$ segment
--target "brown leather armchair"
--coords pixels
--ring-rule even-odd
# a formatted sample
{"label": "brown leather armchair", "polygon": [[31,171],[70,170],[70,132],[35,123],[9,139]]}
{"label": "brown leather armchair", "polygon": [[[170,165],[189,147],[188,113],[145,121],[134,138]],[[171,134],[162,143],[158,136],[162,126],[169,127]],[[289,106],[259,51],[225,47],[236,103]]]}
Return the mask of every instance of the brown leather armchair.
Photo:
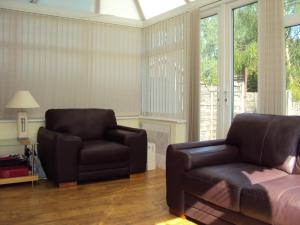
{"label": "brown leather armchair", "polygon": [[57,184],[104,179],[123,176],[128,176],[133,173],[144,172],[146,168],[147,154],[147,135],[145,130],[126,127],[117,125],[115,115],[112,110],[100,109],[51,109],[46,112],[46,127],[41,127],[38,132],[38,154],[48,178],[52,180]]}
{"label": "brown leather armchair", "polygon": [[256,114],[240,114],[235,117],[229,131],[226,139],[170,145],[167,150],[166,172],[167,184],[167,203],[172,213],[179,215],[184,215],[201,223],[214,225],[221,224],[260,225],[270,224],[279,225],[298,225],[300,220],[300,117],[296,116],[280,116]]}

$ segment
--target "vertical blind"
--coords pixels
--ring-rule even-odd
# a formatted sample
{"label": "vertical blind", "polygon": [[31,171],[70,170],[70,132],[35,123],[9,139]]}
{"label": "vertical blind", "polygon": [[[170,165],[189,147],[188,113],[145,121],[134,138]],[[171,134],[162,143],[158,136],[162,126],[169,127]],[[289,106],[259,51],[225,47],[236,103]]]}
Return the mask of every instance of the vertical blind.
{"label": "vertical blind", "polygon": [[273,114],[287,114],[284,112],[285,102],[285,87],[286,83],[284,73],[285,75],[284,66],[284,20],[283,22],[284,8],[283,0],[276,1],[259,1],[259,37],[258,39],[259,43],[258,74],[259,72],[258,81],[258,110],[260,113]]}
{"label": "vertical blind", "polygon": [[184,14],[168,20],[163,21],[145,28],[144,31],[144,44],[145,48],[144,61],[144,71],[142,81],[142,115],[147,116],[181,119],[185,119],[185,104],[187,68],[187,53],[188,35],[187,30],[188,14]]}
{"label": "vertical blind", "polygon": [[79,108],[83,107],[104,108],[113,108],[118,116],[138,115],[140,111],[140,85],[142,38],[142,30],[138,28],[64,18],[52,16],[27,13],[0,9],[0,119],[10,119],[13,113],[4,107],[11,96],[18,90],[29,90],[42,108],[32,110],[31,118],[42,118],[46,109],[53,108]]}

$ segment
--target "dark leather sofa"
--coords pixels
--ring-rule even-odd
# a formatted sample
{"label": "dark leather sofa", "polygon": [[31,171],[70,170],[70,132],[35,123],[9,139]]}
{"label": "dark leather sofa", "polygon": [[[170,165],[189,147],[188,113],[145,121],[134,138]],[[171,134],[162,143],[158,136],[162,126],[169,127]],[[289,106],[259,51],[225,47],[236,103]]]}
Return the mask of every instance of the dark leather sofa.
{"label": "dark leather sofa", "polygon": [[65,183],[75,183],[77,182],[111,178],[113,177],[128,176],[133,173],[144,172],[146,168],[147,154],[147,135],[145,131],[141,129],[136,129],[117,125],[115,115],[112,110],[100,109],[52,109],[47,111],[45,116],[46,122],[45,127],[41,127],[38,132],[38,154],[48,178],[52,180],[57,184],[62,185]]}
{"label": "dark leather sofa", "polygon": [[235,117],[225,140],[218,140],[170,145],[167,150],[166,173],[167,183],[167,203],[171,212],[179,216],[183,215],[193,220],[212,225],[226,224],[261,225],[265,224],[284,225],[300,225],[300,160],[299,155],[300,147],[299,143],[300,133],[300,116],[279,116],[255,114],[240,114]]}

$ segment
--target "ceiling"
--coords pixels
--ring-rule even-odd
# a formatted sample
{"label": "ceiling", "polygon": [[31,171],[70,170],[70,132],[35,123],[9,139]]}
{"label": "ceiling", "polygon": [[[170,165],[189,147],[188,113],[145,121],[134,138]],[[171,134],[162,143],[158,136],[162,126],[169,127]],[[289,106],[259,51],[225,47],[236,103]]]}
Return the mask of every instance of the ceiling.
{"label": "ceiling", "polygon": [[85,12],[94,13],[102,15],[108,15],[123,18],[144,21],[174,9],[191,3],[197,0],[10,0],[17,2],[30,4],[34,4],[55,9],[53,8],[61,9],[74,12]]}

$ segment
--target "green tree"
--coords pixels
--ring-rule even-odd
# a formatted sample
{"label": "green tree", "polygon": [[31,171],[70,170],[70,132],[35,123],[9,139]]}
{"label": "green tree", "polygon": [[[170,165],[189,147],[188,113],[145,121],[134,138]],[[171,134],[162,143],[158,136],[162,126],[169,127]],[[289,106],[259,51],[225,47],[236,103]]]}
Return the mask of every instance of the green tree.
{"label": "green tree", "polygon": [[[235,79],[247,81],[247,90],[255,92],[257,91],[257,37],[258,33],[257,22],[257,4],[255,3],[234,10],[234,62]],[[203,84],[208,85],[218,85],[218,77],[217,73],[218,69],[218,20],[217,16],[213,16],[202,19],[200,25],[200,52],[201,56],[200,63],[200,79]]]}
{"label": "green tree", "polygon": [[292,96],[294,101],[300,101],[300,25],[296,26],[286,28],[285,38],[286,42],[286,77],[287,89],[288,89],[292,92]]}
{"label": "green tree", "polygon": [[217,16],[213,16],[201,19],[200,28],[200,53],[201,57],[200,62],[200,79],[201,83],[206,85],[213,86],[217,85],[218,83],[217,67],[218,63],[218,23]]}
{"label": "green tree", "polygon": [[[257,73],[258,55],[257,51],[258,33],[257,6],[257,2],[240,8],[234,9],[233,13],[234,17],[234,22],[233,26],[234,30],[234,79],[245,81],[247,84],[247,92],[257,92]],[[218,23],[217,16],[212,16],[201,20],[200,31],[200,41],[201,45],[200,51],[201,55],[200,74],[200,79],[203,84],[208,85],[218,85],[218,79],[217,73],[218,63]],[[291,90],[293,99],[300,102],[300,25],[292,27],[286,28],[286,60],[287,88]],[[291,14],[300,13],[300,0],[285,0],[285,14]]]}
{"label": "green tree", "polygon": [[294,14],[296,13],[300,13],[300,0],[285,0],[284,2],[285,10],[285,14],[288,15]]}
{"label": "green tree", "polygon": [[257,3],[234,9],[234,72],[236,80],[243,80],[247,85],[247,92],[257,92],[257,64],[258,60],[257,47],[258,31],[257,8]]}

